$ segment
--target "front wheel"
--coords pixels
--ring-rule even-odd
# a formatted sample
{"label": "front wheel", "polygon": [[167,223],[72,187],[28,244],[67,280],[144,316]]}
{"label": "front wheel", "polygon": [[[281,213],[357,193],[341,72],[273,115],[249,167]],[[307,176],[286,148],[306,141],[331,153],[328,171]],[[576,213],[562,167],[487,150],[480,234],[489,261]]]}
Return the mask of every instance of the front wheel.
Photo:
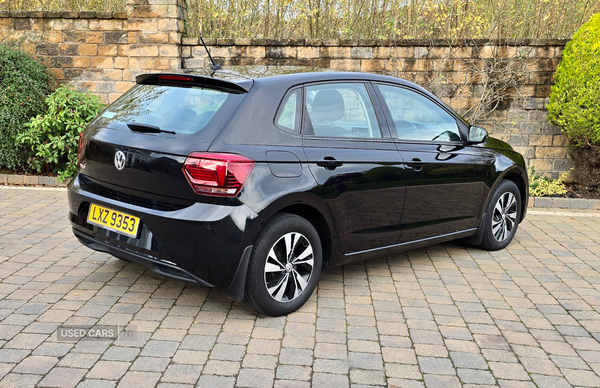
{"label": "front wheel", "polygon": [[317,232],[310,222],[303,218],[295,215],[282,213],[275,216],[267,223],[256,239],[249,264],[244,301],[252,308],[266,315],[279,316],[288,314],[298,309],[306,302],[313,292],[320,277],[322,265],[322,249],[320,240]]}
{"label": "front wheel", "polygon": [[522,210],[521,200],[521,196],[518,188],[514,182],[507,180],[503,180],[499,184],[488,205],[483,223],[483,238],[479,247],[491,251],[503,249],[511,242],[518,228]]}

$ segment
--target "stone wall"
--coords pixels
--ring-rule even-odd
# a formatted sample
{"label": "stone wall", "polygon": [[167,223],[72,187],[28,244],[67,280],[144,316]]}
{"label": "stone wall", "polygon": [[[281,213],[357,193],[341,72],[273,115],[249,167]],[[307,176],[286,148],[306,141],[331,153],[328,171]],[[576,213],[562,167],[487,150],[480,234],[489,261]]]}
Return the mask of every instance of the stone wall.
{"label": "stone wall", "polygon": [[71,83],[79,89],[92,91],[102,97],[105,102],[113,100],[131,86],[130,80],[129,50],[127,28],[127,18],[125,14],[102,13],[75,13],[51,14],[27,12],[19,13],[0,13],[0,32],[4,43],[15,46],[36,57],[46,66],[57,81]]}
{"label": "stone wall", "polygon": [[36,57],[43,63],[58,82],[73,84],[77,89],[90,91],[100,96],[105,103],[113,101],[132,86],[137,75],[144,72],[174,70],[181,68],[181,49],[182,13],[180,3],[176,0],[127,0],[127,13],[95,12],[0,12],[0,42],[9,45],[14,46]]}
{"label": "stone wall", "polygon": [[[287,41],[256,39],[206,39],[212,54],[222,65],[286,65],[388,74],[408,79],[429,89],[462,114],[475,106],[485,97],[489,85],[503,76],[502,70],[518,72],[518,77],[508,78],[514,84],[504,93],[506,97],[493,112],[477,120],[495,136],[506,140],[524,155],[537,171],[554,177],[570,168],[564,137],[557,128],[548,123],[545,107],[552,82],[552,78],[566,41],[477,41],[459,42],[447,41],[303,40]],[[106,102],[112,102],[132,85],[136,75],[144,72],[204,68],[208,66],[208,58],[198,39],[182,38],[183,26],[181,0],[127,0],[127,13],[100,13],[84,12],[74,13],[8,12],[0,13],[0,41],[13,45],[39,58],[59,82],[72,84],[79,89],[88,90],[100,96]]]}

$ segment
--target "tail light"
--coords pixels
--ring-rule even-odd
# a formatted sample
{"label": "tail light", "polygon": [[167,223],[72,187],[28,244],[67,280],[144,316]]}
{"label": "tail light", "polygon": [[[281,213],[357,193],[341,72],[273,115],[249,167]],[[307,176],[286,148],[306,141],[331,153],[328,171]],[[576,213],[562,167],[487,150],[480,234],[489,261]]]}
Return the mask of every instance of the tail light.
{"label": "tail light", "polygon": [[251,172],[254,166],[254,161],[244,156],[235,154],[217,153],[204,153],[196,152],[189,155],[186,160],[183,167],[183,171],[187,179],[191,186],[197,194],[233,197],[239,193]]}
{"label": "tail light", "polygon": [[79,137],[79,141],[77,151],[78,164],[81,162],[83,150],[84,141],[83,132],[80,132]]}

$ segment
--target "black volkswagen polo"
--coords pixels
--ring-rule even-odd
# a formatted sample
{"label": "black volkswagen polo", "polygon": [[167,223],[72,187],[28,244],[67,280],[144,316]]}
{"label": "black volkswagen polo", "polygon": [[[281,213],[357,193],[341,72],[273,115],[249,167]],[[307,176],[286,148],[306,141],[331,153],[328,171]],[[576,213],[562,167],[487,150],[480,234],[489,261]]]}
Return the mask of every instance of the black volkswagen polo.
{"label": "black volkswagen polo", "polygon": [[503,249],[511,242],[527,208],[527,176],[523,157],[502,141],[488,137],[484,128],[470,126],[437,98],[419,86],[397,78],[359,73],[306,73],[251,79],[220,72],[212,75],[180,74],[149,74],[137,76],[137,84],[97,117],[82,134],[78,151],[80,172],[68,187],[70,218],[75,236],[86,246],[146,266],[157,273],[206,286],[218,287],[234,300],[242,300],[258,311],[275,317],[298,309],[309,298],[325,268],[455,239],[489,250]]}

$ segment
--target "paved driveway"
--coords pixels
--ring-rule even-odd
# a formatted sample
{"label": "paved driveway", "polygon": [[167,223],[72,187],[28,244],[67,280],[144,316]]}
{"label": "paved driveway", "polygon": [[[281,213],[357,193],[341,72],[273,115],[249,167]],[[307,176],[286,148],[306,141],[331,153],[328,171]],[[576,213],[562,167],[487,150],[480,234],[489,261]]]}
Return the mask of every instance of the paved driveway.
{"label": "paved driveway", "polygon": [[[404,387],[442,387],[467,386],[538,387],[600,386],[600,246],[600,212],[531,212],[508,250],[490,253],[452,243],[327,270],[311,300],[298,312],[278,319],[257,316],[242,304],[230,302],[217,291],[159,277],[138,264],[130,264],[81,246],[72,235],[66,218],[66,197],[63,189],[25,189],[0,187],[0,387],[111,387],[240,386],[247,387],[381,385]],[[123,325],[135,338],[71,342],[57,342],[57,328],[62,325],[92,325]]]}

